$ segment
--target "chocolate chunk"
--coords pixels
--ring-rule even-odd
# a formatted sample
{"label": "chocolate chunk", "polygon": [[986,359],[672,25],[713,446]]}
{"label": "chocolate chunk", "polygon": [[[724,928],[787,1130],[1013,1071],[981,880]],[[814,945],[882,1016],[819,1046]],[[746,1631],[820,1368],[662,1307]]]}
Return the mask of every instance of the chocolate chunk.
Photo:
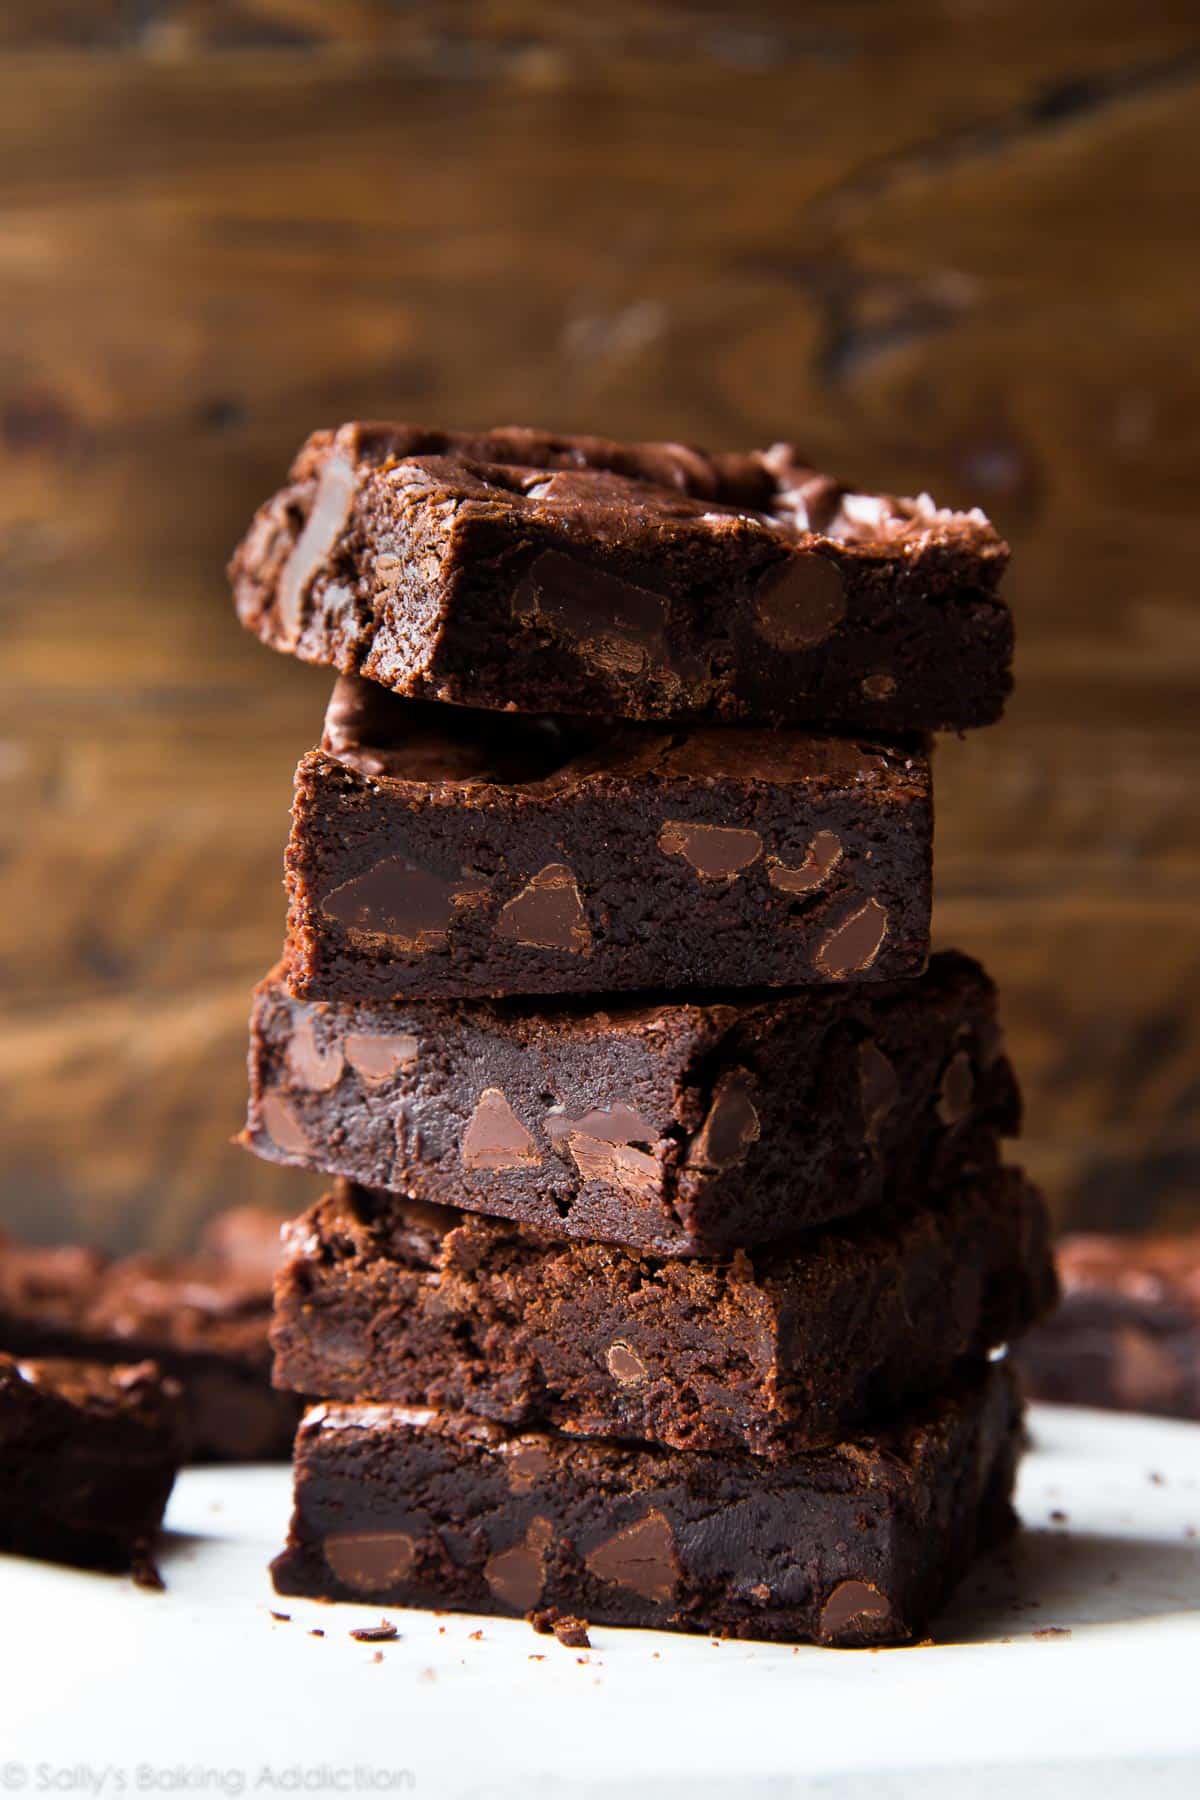
{"label": "chocolate chunk", "polygon": [[598,1579],[627,1588],[645,1599],[665,1603],[673,1599],[679,1575],[674,1536],[669,1522],[659,1511],[651,1511],[644,1518],[624,1528],[589,1552],[585,1559],[587,1570]]}
{"label": "chocolate chunk", "polygon": [[261,1111],[264,1126],[272,1142],[285,1154],[302,1156],[309,1154],[313,1146],[309,1135],[290,1103],[281,1093],[267,1092],[262,1096]]}
{"label": "chocolate chunk", "polygon": [[462,1140],[462,1160],[467,1169],[506,1170],[540,1163],[541,1158],[532,1135],[516,1116],[501,1090],[493,1087],[483,1090]]}
{"label": "chocolate chunk", "polygon": [[628,1343],[618,1340],[611,1345],[606,1356],[606,1363],[609,1371],[617,1382],[623,1386],[637,1383],[645,1379],[648,1372],[645,1364]]}
{"label": "chocolate chunk", "polygon": [[843,858],[844,852],[841,840],[833,832],[823,831],[816,834],[809,846],[803,864],[789,867],[776,857],[769,857],[767,865],[768,880],[772,886],[791,894],[802,894],[812,892],[822,887]]}
{"label": "chocolate chunk", "polygon": [[663,595],[611,576],[571,556],[548,550],[537,556],[517,586],[512,602],[514,618],[546,627],[580,659],[608,676],[627,679],[664,669],[667,659],[665,632],[666,601]]}
{"label": "chocolate chunk", "polygon": [[636,1199],[651,1200],[659,1188],[661,1169],[656,1158],[630,1146],[588,1136],[574,1131],[566,1140],[568,1149],[583,1179],[605,1182]]}
{"label": "chocolate chunk", "polygon": [[553,1529],[548,1520],[535,1516],[522,1543],[491,1555],[484,1566],[484,1577],[491,1592],[498,1601],[515,1612],[523,1614],[535,1606],[541,1595],[545,1579],[545,1556],[553,1541]]}
{"label": "chocolate chunk", "polygon": [[817,952],[815,963],[821,973],[832,979],[841,979],[869,968],[879,953],[888,929],[888,914],[878,901],[871,899],[843,920],[830,934]]}
{"label": "chocolate chunk", "polygon": [[418,1055],[419,1045],[416,1036],[404,1033],[392,1035],[350,1032],[344,1040],[345,1059],[368,1089],[375,1089],[387,1083],[397,1072],[410,1066]]}
{"label": "chocolate chunk", "polygon": [[841,1581],[825,1601],[821,1613],[819,1630],[822,1641],[832,1645],[854,1646],[888,1639],[891,1633],[892,1611],[890,1600],[872,1583],[854,1578]]}
{"label": "chocolate chunk", "polygon": [[591,934],[576,880],[565,863],[550,863],[535,874],[522,890],[502,907],[495,929],[497,936],[530,947],[558,950],[587,956],[591,950]]}
{"label": "chocolate chunk", "polygon": [[312,508],[280,575],[277,613],[282,641],[287,646],[294,646],[302,634],[304,605],[312,579],[328,558],[349,520],[355,496],[355,474],[352,464],[343,456],[335,455],[325,463],[320,475]]}
{"label": "chocolate chunk", "polygon": [[845,587],[837,562],[819,552],[795,551],[780,564],[772,567],[755,593],[755,616],[760,633],[772,648],[786,652],[808,651],[825,642],[845,618],[847,606]]}
{"label": "chocolate chunk", "polygon": [[689,1165],[714,1169],[726,1169],[742,1161],[760,1134],[759,1115],[750,1097],[755,1080],[745,1069],[734,1069],[723,1074],[718,1083],[704,1124],[690,1146],[687,1159]]}
{"label": "chocolate chunk", "polygon": [[416,1544],[412,1534],[400,1531],[334,1533],[325,1537],[323,1545],[324,1558],[339,1582],[354,1592],[369,1593],[407,1578],[415,1562]]}
{"label": "chocolate chunk", "polygon": [[325,1092],[337,1086],[342,1074],[345,1060],[342,1047],[335,1042],[323,1050],[317,1045],[313,1020],[310,1016],[301,1022],[289,1046],[288,1055],[289,1068],[300,1085],[314,1092]]}
{"label": "chocolate chunk", "polygon": [[610,1107],[593,1109],[575,1118],[569,1118],[561,1107],[554,1108],[546,1116],[544,1123],[547,1135],[555,1145],[566,1143],[573,1135],[581,1135],[613,1144],[632,1145],[653,1144],[658,1135],[655,1127],[639,1115],[635,1109],[619,1100]]}
{"label": "chocolate chunk", "polygon": [[412,952],[425,952],[440,945],[446,937],[456,907],[487,891],[487,883],[467,873],[451,880],[414,864],[401,856],[388,856],[365,873],[330,891],[321,902],[321,910],[330,918],[355,931],[392,938],[401,947]]}
{"label": "chocolate chunk", "polygon": [[658,836],[658,845],[664,854],[683,857],[703,880],[730,881],[757,860],[763,848],[761,835],[753,830],[673,820],[664,821]]}

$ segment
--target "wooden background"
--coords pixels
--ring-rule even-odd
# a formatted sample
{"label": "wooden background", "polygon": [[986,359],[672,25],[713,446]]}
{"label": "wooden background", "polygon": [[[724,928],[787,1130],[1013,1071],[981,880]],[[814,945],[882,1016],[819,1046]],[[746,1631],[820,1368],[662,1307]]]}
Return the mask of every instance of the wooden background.
{"label": "wooden background", "polygon": [[281,941],[280,863],[293,762],[316,734],[327,680],[262,650],[233,625],[221,573],[227,551],[309,427],[367,413],[475,426],[512,420],[740,447],[792,434],[816,459],[862,480],[986,506],[1014,541],[1020,688],[1005,726],[940,748],[939,935],[983,955],[998,977],[1029,1101],[1028,1156],[1065,1220],[1128,1224],[1200,1213],[1200,630],[1195,557],[1200,441],[1200,8],[1029,0],[542,4],[386,4],[381,0],[8,0],[0,16],[0,916],[0,1218],[23,1232],[176,1243],[214,1206],[252,1195],[298,1209],[314,1185],[227,1147],[240,1120],[246,993]]}

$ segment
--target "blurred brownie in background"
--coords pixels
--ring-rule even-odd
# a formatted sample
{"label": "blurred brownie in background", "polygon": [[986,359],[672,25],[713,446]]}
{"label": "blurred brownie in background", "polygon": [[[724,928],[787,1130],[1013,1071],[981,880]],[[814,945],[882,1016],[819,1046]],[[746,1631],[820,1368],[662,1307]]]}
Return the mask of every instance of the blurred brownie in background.
{"label": "blurred brownie in background", "polygon": [[1059,1310],[1029,1334],[1014,1353],[1030,1396],[1039,1400],[1200,1419],[1200,1233],[1126,1237],[1080,1234],[1063,1239],[1056,1252],[1063,1295]]}
{"label": "blurred brownie in background", "polygon": [[268,1334],[274,1268],[280,1258],[279,1218],[252,1208],[236,1208],[209,1224],[197,1253],[177,1258],[141,1252],[112,1261],[93,1249],[74,1246],[38,1247],[0,1240],[0,1350],[22,1357],[81,1358],[100,1363],[135,1363],[149,1358],[181,1385],[180,1419],[186,1458],[199,1461],[253,1461],[287,1457],[301,1403],[271,1389]]}

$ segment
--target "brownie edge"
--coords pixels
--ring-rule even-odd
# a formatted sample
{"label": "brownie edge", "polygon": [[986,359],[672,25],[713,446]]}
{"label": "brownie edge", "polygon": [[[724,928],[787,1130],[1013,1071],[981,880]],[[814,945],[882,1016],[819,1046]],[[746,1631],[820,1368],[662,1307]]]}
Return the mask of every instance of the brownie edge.
{"label": "brownie edge", "polygon": [[994,1364],[896,1426],[775,1465],[747,1455],[719,1456],[539,1433],[517,1435],[480,1421],[383,1405],[320,1405],[308,1412],[297,1437],[295,1507],[287,1547],[271,1566],[277,1592],[341,1600],[514,1615],[549,1606],[602,1623],[845,1647],[901,1643],[921,1634],[978,1552],[1013,1529],[1011,1494],[1019,1448],[1021,1408],[1007,1368]]}

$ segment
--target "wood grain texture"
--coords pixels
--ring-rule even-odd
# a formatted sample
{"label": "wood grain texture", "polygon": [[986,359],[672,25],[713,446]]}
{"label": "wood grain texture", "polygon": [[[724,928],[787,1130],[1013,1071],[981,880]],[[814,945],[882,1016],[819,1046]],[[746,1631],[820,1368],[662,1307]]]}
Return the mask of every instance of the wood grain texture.
{"label": "wood grain texture", "polygon": [[45,1237],[77,1228],[113,1243],[185,1241],[200,1214],[246,1192],[301,1206],[310,1187],[227,1148],[239,1120],[246,992],[277,952],[283,922],[279,872],[292,764],[315,738],[326,682],[245,640],[232,623],[221,568],[246,519],[311,426],[366,413],[478,426],[511,420],[735,446],[795,436],[817,460],[864,480],[986,506],[1013,540],[1020,688],[1005,726],[938,749],[939,936],[979,953],[1002,981],[1011,1040],[1029,1095],[1029,1156],[1064,1219],[1123,1223],[1200,1213],[1200,811],[1200,619],[1192,561],[1200,408],[1194,334],[1200,200],[1200,13],[1183,1],[1123,9],[1102,0],[820,4],[390,4],[383,0],[13,0],[0,25],[0,994],[3,1000],[0,1214]]}

